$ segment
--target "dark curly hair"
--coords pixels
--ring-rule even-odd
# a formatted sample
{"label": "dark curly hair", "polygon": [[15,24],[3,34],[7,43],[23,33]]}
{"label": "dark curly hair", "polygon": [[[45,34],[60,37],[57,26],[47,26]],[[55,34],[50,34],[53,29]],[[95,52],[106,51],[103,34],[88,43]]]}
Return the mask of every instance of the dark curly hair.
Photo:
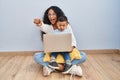
{"label": "dark curly hair", "polygon": [[[46,24],[51,25],[51,23],[48,17],[48,13],[51,8],[56,14],[57,18],[57,19],[61,16],[65,16],[64,12],[58,7],[56,6],[52,6],[48,8],[45,12],[43,18],[43,23]],[[43,34],[45,34],[45,32],[41,31],[41,37],[43,41]]]}

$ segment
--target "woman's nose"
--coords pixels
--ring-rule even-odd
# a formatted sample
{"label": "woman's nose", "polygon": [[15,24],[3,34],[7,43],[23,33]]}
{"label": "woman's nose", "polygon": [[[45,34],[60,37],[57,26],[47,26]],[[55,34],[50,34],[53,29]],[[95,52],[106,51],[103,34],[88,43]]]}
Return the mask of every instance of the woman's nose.
{"label": "woman's nose", "polygon": [[52,15],[49,17],[52,18],[54,16]]}

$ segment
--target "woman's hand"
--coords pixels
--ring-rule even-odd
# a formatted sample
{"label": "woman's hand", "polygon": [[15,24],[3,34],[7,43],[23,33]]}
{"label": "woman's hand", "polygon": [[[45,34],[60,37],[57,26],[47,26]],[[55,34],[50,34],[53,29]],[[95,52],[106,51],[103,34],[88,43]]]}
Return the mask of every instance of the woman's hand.
{"label": "woman's hand", "polygon": [[41,20],[37,18],[36,19],[35,17],[34,22],[37,26],[41,26],[42,24]]}

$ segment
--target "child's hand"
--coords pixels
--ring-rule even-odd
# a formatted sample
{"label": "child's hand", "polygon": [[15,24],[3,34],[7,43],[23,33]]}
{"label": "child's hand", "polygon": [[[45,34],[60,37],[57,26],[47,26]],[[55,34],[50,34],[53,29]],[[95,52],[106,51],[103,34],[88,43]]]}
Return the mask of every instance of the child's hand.
{"label": "child's hand", "polygon": [[34,18],[34,22],[37,26],[41,26],[42,24],[41,20],[37,18],[35,20]]}
{"label": "child's hand", "polygon": [[72,46],[72,50],[69,52],[71,53],[75,47],[76,46]]}

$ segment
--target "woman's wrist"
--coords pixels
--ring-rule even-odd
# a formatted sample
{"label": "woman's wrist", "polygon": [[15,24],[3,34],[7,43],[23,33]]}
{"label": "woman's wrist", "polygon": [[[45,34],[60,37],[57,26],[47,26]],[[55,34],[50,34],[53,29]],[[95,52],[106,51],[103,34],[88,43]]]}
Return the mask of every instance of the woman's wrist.
{"label": "woman's wrist", "polygon": [[35,24],[39,27],[41,27],[43,25],[41,24]]}

